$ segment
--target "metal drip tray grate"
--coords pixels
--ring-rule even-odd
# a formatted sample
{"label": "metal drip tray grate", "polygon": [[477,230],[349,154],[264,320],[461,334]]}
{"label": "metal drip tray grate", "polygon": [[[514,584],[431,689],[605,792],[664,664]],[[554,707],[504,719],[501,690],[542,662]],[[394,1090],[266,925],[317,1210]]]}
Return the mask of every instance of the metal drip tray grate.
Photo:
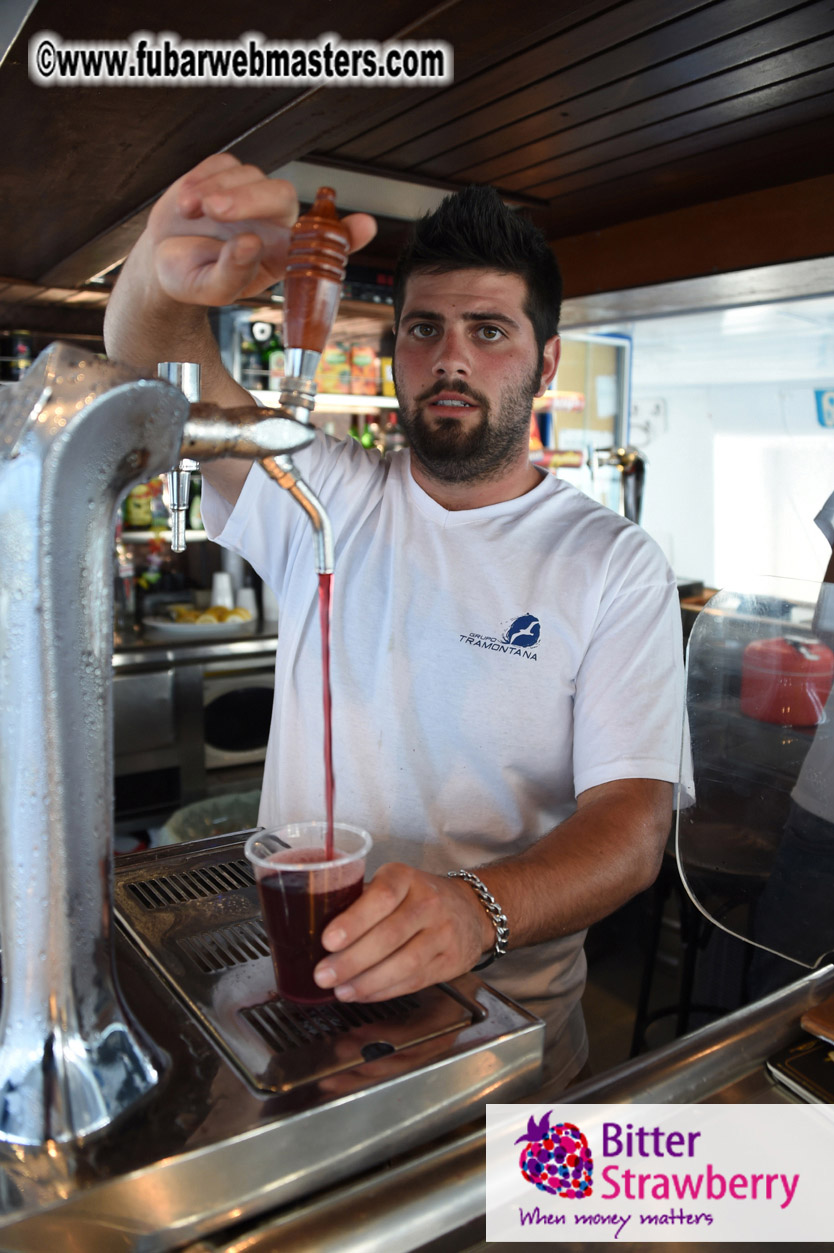
{"label": "metal drip tray grate", "polygon": [[420,1001],[415,995],[376,1005],[359,1005],[355,1007],[337,1003],[314,1007],[302,1007],[278,1000],[242,1011],[243,1016],[278,1053],[340,1033],[345,1033],[369,1024],[385,1024],[406,1018],[420,1007]]}
{"label": "metal drip tray grate", "polygon": [[142,880],[128,884],[128,890],[144,909],[157,909],[187,901],[211,898],[222,892],[231,891],[251,885],[254,881],[249,864],[244,858],[208,867],[197,868],[182,874],[164,874],[155,879]]}
{"label": "metal drip tray grate", "polygon": [[217,972],[242,962],[270,956],[270,949],[263,922],[258,918],[215,931],[183,937],[179,942],[183,951],[199,970],[204,973]]}
{"label": "metal drip tray grate", "polygon": [[403,1052],[420,1065],[444,1049],[450,1038],[484,1016],[476,1004],[466,1002],[450,988],[438,987],[380,1004],[301,1006],[283,1000],[276,994],[272,961],[249,863],[240,857],[241,834],[162,849],[124,861],[118,868],[115,889],[116,913],[122,925],[204,1028],[257,1091],[286,1093],[309,1083],[340,1085],[350,1091],[348,1072]]}

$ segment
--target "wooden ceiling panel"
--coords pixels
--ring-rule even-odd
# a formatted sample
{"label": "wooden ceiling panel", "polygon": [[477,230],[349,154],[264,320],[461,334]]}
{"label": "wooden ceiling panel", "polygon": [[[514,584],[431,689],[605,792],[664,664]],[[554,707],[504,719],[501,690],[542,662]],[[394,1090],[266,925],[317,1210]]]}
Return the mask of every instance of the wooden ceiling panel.
{"label": "wooden ceiling panel", "polygon": [[[488,150],[491,142],[504,153],[515,146],[514,122],[528,131],[535,130],[538,137],[564,130],[584,118],[600,118],[602,124],[616,122],[619,111],[636,102],[652,102],[655,117],[666,114],[657,97],[700,79],[713,100],[721,96],[720,71],[751,64],[786,47],[805,44],[819,32],[820,20],[832,9],[826,1],[710,43],[710,32],[713,37],[731,24],[702,11],[638,39],[632,39],[588,63],[572,65],[514,95],[491,100],[476,112],[455,120],[415,140],[387,158],[395,168],[406,166],[442,176],[459,161],[463,167],[471,163],[461,144],[482,138],[481,147]],[[783,5],[783,0],[762,0],[761,10],[768,4]],[[803,56],[797,55],[798,70],[805,73]]]}
{"label": "wooden ceiling panel", "polygon": [[[544,161],[494,179],[502,188],[521,191],[550,200],[562,190],[571,190],[577,186],[595,184],[625,172],[647,168],[667,159],[671,144],[677,156],[684,157],[693,151],[721,147],[736,140],[737,134],[750,135],[769,132],[784,125],[795,125],[798,120],[813,120],[832,110],[831,92],[834,88],[834,71],[833,67],[802,80],[809,97],[796,99],[795,85],[781,84],[749,97],[735,98],[710,107],[684,114],[561,154],[556,154]],[[758,100],[764,107],[753,107]]]}
{"label": "wooden ceiling panel", "polygon": [[[268,10],[261,0],[239,0],[233,9],[208,7],[203,0],[40,1],[0,69],[0,109],[6,121],[0,183],[0,274],[62,288],[81,287],[90,276],[121,258],[140,230],[150,203],[168,184],[209,153],[223,147],[268,169],[305,155],[377,174],[451,186],[474,180],[492,183],[531,206],[534,217],[555,238],[834,173],[834,0],[544,0],[530,0],[517,13],[476,0],[438,0],[430,9],[414,0],[391,0],[376,8],[332,0],[323,8],[298,0]],[[27,79],[27,39],[50,28],[66,39],[124,39],[136,31],[175,31],[184,38],[231,40],[250,30],[263,30],[267,38],[311,39],[330,29],[346,39],[445,38],[455,49],[455,82],[447,88],[38,87]],[[373,264],[390,261],[401,229],[390,223],[372,248]]]}
{"label": "wooden ceiling panel", "polygon": [[[630,152],[622,139],[605,146],[599,162],[595,162],[593,151],[587,161],[583,153],[572,154],[571,169],[548,175],[548,166],[520,173],[505,180],[503,185],[511,189],[517,185],[518,190],[542,200],[552,201],[570,192],[591,188],[624,175],[632,175],[667,165],[671,154],[679,162],[696,153],[716,153],[725,147],[756,138],[776,135],[786,128],[793,128],[803,123],[821,121],[834,115],[834,95],[829,92],[762,113],[756,113],[708,130],[684,125],[686,118],[659,125],[660,131],[675,130],[675,121],[680,121],[679,132],[668,139],[654,144],[649,140],[641,148],[639,132],[635,137],[635,148]],[[623,155],[617,154],[624,147]]]}
{"label": "wooden ceiling panel", "polygon": [[[622,85],[616,84],[571,103],[570,113],[572,122],[582,113],[590,120],[565,126],[559,110],[534,115],[505,130],[491,132],[476,141],[455,150],[455,166],[459,181],[492,181],[500,185],[505,176],[553,158],[658,125],[658,100],[649,90],[639,103],[617,107]],[[743,114],[816,93],[817,89],[808,83],[816,70],[831,72],[834,67],[834,36],[706,78],[665,93],[663,115],[665,121],[706,111],[728,101]],[[431,171],[440,175],[450,154],[430,164]],[[544,138],[537,138],[544,125],[553,127]],[[769,105],[762,93],[775,88]],[[514,142],[507,146],[510,133]]]}
{"label": "wooden ceiling panel", "polygon": [[[483,74],[468,75],[464,64],[455,84],[418,108],[409,110],[385,125],[375,127],[334,150],[333,155],[360,161],[384,161],[393,166],[419,163],[438,149],[421,153],[411,146],[420,136],[433,136],[452,120],[478,115],[493,108],[501,119],[501,101],[514,91],[543,89],[552,76],[576,72],[577,91],[581,89],[582,75],[594,75],[597,62],[633,36],[636,29],[665,27],[669,19],[705,7],[702,0],[667,0],[661,5],[655,0],[629,0],[589,20],[572,24],[557,36],[542,42],[535,28],[527,26],[528,48],[513,56],[507,56],[498,37],[493,61]],[[765,4],[778,3],[783,9],[788,0],[762,0]],[[725,0],[732,5],[752,0]],[[483,130],[492,129],[487,119]]]}
{"label": "wooden ceiling panel", "polygon": [[[396,149],[402,142],[404,135],[413,135],[412,118],[422,119],[424,110],[437,107],[441,119],[449,106],[449,93],[458,89],[459,85],[500,62],[517,87],[529,81],[525,65],[516,66],[516,60],[528,52],[531,42],[545,40],[562,31],[579,26],[584,30],[597,15],[604,14],[606,22],[615,21],[624,0],[561,0],[557,9],[552,0],[525,0],[524,22],[484,20],[469,3],[457,3],[455,7],[442,5],[416,22],[410,34],[421,39],[444,39],[455,48],[455,85],[442,91],[427,89],[374,90],[374,108],[365,127],[359,128],[350,120],[334,117],[325,147],[330,155],[350,162],[366,160],[361,148],[363,136],[373,133],[389,120],[396,119],[391,145]],[[691,5],[704,0],[688,0]]]}
{"label": "wooden ceiling panel", "polygon": [[[712,149],[597,184],[590,194],[586,187],[558,196],[534,217],[551,239],[602,230],[609,226],[772,187],[790,184],[832,173],[832,123],[830,114],[813,123],[781,130],[716,149]],[[813,240],[807,240],[807,255],[814,255]],[[733,193],[728,193],[728,171],[732,173]]]}
{"label": "wooden ceiling panel", "polygon": [[[94,0],[78,0],[70,7],[62,0],[40,0],[0,70],[0,115],[5,119],[0,194],[4,206],[0,236],[0,272],[16,269],[24,277],[39,278],[92,238],[154,199],[166,186],[206,156],[237,141],[251,129],[310,93],[302,88],[123,87],[119,86],[41,87],[28,80],[27,51],[28,37],[46,29],[66,39],[83,40],[125,39],[135,31],[174,31],[184,38],[221,41],[267,26],[270,38],[313,39],[323,33],[321,12],[303,0],[287,0],[276,19],[266,12],[262,0],[238,0],[233,12],[192,0],[129,0],[103,5]],[[348,39],[393,37],[413,19],[415,0],[386,0],[371,19],[351,0],[329,0],[326,25]],[[276,143],[275,164],[290,157]],[[292,135],[284,131],[286,150],[292,148]]]}

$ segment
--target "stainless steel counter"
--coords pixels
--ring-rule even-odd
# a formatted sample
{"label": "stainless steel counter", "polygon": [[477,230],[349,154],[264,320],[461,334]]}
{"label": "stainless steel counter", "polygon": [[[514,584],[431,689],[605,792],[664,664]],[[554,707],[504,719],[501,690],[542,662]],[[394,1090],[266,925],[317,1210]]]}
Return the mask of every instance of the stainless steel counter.
{"label": "stainless steel counter", "polygon": [[[364,1253],[382,1247],[389,1253],[415,1253],[422,1249],[447,1253],[488,1253],[494,1246],[483,1242],[485,1136],[482,1124],[473,1123],[425,1148],[393,1160],[385,1172],[374,1172],[298,1205],[290,1206],[231,1237],[228,1233],[189,1245],[185,1253],[292,1253]],[[526,1101],[565,1104],[588,1102],[644,1103],[677,1102],[755,1103],[794,1102],[796,1098],[768,1077],[763,1061],[779,1048],[800,1036],[799,1019],[803,1011],[834,993],[834,968],[828,967],[769,997],[673,1043],[594,1078],[560,1095],[547,1087],[531,1092]],[[560,1246],[569,1250],[609,1249],[610,1245],[582,1244]],[[650,1246],[659,1253],[680,1249],[677,1243],[655,1243]],[[693,1253],[733,1246],[688,1244]]]}

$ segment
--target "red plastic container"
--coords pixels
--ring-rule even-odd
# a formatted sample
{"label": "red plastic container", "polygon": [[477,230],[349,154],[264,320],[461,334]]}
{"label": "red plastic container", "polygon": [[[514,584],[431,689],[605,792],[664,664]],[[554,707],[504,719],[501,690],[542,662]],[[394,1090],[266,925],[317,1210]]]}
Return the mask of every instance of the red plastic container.
{"label": "red plastic container", "polygon": [[822,719],[824,707],[829,695],[834,677],[834,652],[824,645],[797,637],[788,637],[753,642],[744,650],[742,665],[741,712],[758,720],[794,727],[817,726]]}

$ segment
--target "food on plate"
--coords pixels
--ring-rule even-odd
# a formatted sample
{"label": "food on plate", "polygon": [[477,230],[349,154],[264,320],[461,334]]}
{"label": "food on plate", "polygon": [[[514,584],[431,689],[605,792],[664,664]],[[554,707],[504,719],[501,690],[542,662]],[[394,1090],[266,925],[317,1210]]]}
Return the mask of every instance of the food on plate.
{"label": "food on plate", "polygon": [[221,624],[227,622],[244,622],[252,620],[252,615],[250,611],[244,608],[232,609],[222,606],[213,606],[201,612],[195,611],[197,617],[184,619],[188,621],[193,621],[199,624]]}
{"label": "food on plate", "polygon": [[178,604],[170,609],[171,620],[179,625],[215,625],[227,622],[236,623],[252,621],[254,616],[248,609],[242,608],[232,609],[222,606],[215,606],[202,610]]}

